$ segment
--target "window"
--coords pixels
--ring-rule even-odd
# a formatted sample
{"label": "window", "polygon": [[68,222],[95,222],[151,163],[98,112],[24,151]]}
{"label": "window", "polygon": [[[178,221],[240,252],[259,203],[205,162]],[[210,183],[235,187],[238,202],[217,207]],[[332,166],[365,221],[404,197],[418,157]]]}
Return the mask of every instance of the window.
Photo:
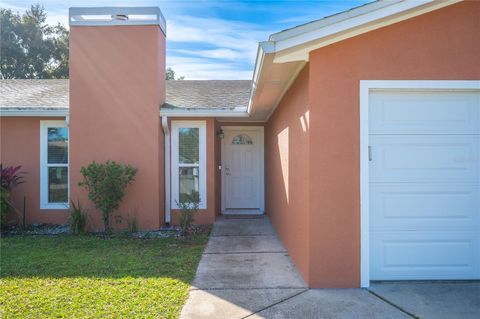
{"label": "window", "polygon": [[41,121],[40,130],[40,209],[64,209],[69,208],[69,131],[65,121]]}
{"label": "window", "polygon": [[240,134],[236,136],[235,136],[232,141],[232,144],[237,145],[252,145],[253,143],[252,139],[247,135],[245,134]]}
{"label": "window", "polygon": [[172,153],[172,208],[178,208],[177,202],[187,202],[193,196],[199,197],[200,201],[199,208],[206,209],[206,121],[172,121],[172,143],[171,147]]}

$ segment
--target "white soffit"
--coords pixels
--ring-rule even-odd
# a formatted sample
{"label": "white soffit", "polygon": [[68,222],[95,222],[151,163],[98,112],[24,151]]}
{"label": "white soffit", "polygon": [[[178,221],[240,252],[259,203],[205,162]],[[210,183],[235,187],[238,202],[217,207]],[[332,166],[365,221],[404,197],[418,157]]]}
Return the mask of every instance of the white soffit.
{"label": "white soffit", "polygon": [[[380,0],[328,17],[271,35],[268,41],[259,43],[252,84],[252,91],[249,103],[248,110],[252,118],[268,120],[269,116],[274,110],[309,58],[309,53],[314,50],[367,32],[411,18],[457,3],[463,0]],[[282,66],[286,64],[291,67]],[[272,72],[275,76],[271,76]]]}

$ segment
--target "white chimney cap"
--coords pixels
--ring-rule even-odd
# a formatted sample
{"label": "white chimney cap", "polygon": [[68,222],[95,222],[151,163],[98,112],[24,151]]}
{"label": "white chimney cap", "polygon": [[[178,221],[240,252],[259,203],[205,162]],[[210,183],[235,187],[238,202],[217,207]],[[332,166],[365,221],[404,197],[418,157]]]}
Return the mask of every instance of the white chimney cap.
{"label": "white chimney cap", "polygon": [[166,21],[159,7],[73,7],[69,9],[69,24],[72,26],[104,26],[127,25],[158,25],[166,36]]}

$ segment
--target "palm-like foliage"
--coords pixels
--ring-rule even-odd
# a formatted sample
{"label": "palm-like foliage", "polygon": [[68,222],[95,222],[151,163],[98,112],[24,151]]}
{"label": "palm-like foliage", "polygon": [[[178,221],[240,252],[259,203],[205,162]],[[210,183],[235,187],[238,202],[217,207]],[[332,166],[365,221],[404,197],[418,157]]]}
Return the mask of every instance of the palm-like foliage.
{"label": "palm-like foliage", "polygon": [[6,223],[7,217],[7,212],[14,210],[18,216],[18,212],[12,202],[10,196],[11,190],[16,186],[25,182],[22,171],[20,173],[21,166],[8,166],[4,167],[3,164],[0,164],[0,226],[4,228]]}
{"label": "palm-like foliage", "polygon": [[21,166],[8,166],[4,167],[3,164],[0,164],[0,187],[4,190],[10,192],[12,188],[16,186],[25,182],[22,172],[20,172]]}

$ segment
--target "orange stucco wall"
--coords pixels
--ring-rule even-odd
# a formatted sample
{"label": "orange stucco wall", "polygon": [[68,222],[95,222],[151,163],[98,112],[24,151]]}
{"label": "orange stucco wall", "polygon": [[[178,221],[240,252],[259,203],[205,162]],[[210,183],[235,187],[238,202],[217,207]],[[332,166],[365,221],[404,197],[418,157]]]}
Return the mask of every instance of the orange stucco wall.
{"label": "orange stucco wall", "polygon": [[[12,195],[16,208],[23,214],[23,199],[25,196],[25,202],[26,224],[47,223],[64,224],[68,218],[68,210],[40,210],[40,120],[64,120],[64,118],[15,117],[0,117],[0,161],[3,165],[12,166],[22,165],[21,172],[24,172],[24,179],[25,183],[19,185],[12,191]],[[10,214],[8,218],[10,222],[19,223],[18,217],[14,214]]]}
{"label": "orange stucco wall", "polygon": [[[310,287],[358,287],[360,283],[360,221],[359,104],[359,80],[480,80],[480,2],[466,1],[436,11],[361,35],[311,52],[309,62],[284,97],[266,126],[266,188],[267,212],[271,217],[274,225],[298,268]],[[307,120],[306,131],[302,127],[301,117],[308,113]]]}
{"label": "orange stucco wall", "polygon": [[[267,203],[275,225],[300,270],[310,287],[358,287],[360,283],[360,232],[359,93],[359,80],[479,80],[480,74],[480,2],[466,1],[319,49],[310,54],[308,92],[299,88],[305,81],[306,71],[298,78],[269,122],[268,163],[270,172],[267,176]],[[309,110],[310,116],[308,147],[308,161],[288,158],[288,177],[299,174],[305,177],[303,185],[292,188],[288,198],[301,198],[303,192],[308,191],[308,208],[299,204],[292,206],[285,202],[282,177],[281,156],[276,150],[277,138],[282,129],[289,128],[289,136],[294,134],[296,143],[303,137],[298,128],[295,135],[292,125],[305,110]],[[292,221],[291,216],[308,209],[308,241],[304,237],[303,228],[299,227],[302,221]],[[303,103],[295,102],[293,96],[302,94]],[[302,150],[293,151],[289,149],[287,154],[302,154]],[[308,165],[308,175],[304,173],[304,165]],[[289,108],[287,116],[284,106]]]}
{"label": "orange stucco wall", "polygon": [[266,211],[280,237],[305,280],[309,280],[309,186],[308,182],[309,154],[309,105],[308,100],[309,78],[309,71],[307,66],[300,74],[296,81],[286,94],[265,127],[265,155]]}
{"label": "orange stucco wall", "polygon": [[309,286],[314,287],[358,287],[360,283],[360,241],[359,136],[359,80],[480,80],[480,2],[466,1],[319,49],[311,53],[309,66],[310,70],[309,94],[310,108],[310,171],[309,175],[310,211],[310,253]]}
{"label": "orange stucco wall", "polygon": [[139,229],[158,229],[164,220],[164,207],[163,134],[160,123],[159,108],[165,99],[165,37],[158,26],[72,26],[70,30],[70,130],[71,192],[73,200],[79,200],[90,208],[91,222],[90,229],[95,230],[102,230],[101,213],[93,209],[84,189],[77,185],[82,179],[79,169],[94,160],[100,162],[111,160],[135,166],[138,170],[135,182],[127,188],[126,195],[120,208],[112,217],[112,226],[118,229],[126,227],[126,219],[117,225],[115,216],[131,216],[136,212]]}

